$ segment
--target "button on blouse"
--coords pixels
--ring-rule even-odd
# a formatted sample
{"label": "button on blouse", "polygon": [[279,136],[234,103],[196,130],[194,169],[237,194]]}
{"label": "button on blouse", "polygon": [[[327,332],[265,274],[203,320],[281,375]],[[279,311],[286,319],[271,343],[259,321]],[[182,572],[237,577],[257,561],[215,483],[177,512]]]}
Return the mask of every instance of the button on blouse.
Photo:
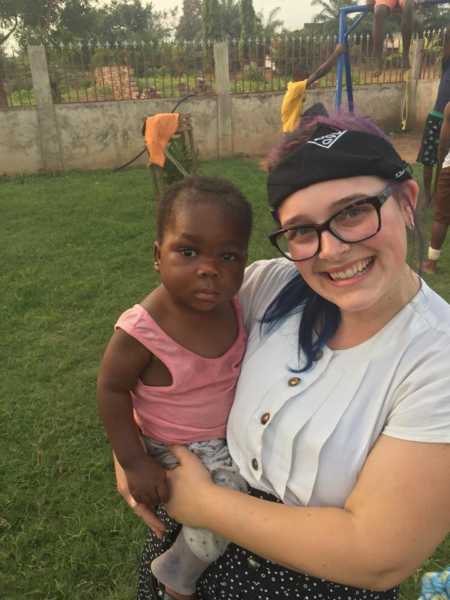
{"label": "button on blouse", "polygon": [[269,412],[266,412],[261,416],[260,421],[262,425],[266,425],[270,419],[271,416]]}

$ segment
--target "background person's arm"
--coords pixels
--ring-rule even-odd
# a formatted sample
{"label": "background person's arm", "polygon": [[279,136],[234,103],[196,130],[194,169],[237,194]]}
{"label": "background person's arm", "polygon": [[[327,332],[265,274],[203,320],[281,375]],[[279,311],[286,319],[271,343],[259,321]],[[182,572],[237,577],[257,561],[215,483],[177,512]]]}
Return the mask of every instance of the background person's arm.
{"label": "background person's arm", "polygon": [[323,63],[308,77],[306,87],[308,88],[316,81],[327,74],[334,66],[336,62],[340,55],[344,53],[346,49],[344,44],[337,44],[333,52],[327,59],[324,63]]}
{"label": "background person's arm", "polygon": [[377,590],[389,589],[403,581],[426,559],[445,536],[450,527],[450,487],[447,482],[450,469],[450,445],[412,442],[381,435],[372,451],[344,508],[310,507],[293,507],[265,501],[214,485],[197,459],[185,449],[177,447],[175,451],[182,465],[168,474],[171,487],[171,499],[167,505],[169,513],[179,521],[192,526],[208,528],[257,554],[290,568],[343,584]]}

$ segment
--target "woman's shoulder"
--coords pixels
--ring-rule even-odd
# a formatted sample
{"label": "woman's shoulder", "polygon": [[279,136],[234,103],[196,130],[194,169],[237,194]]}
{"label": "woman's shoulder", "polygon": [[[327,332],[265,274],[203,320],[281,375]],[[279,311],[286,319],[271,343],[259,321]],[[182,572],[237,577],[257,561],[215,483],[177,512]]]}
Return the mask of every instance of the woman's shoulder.
{"label": "woman's shoulder", "polygon": [[242,287],[240,291],[240,299],[245,301],[249,295],[256,295],[264,301],[270,301],[269,296],[275,295],[287,283],[299,273],[292,262],[284,258],[271,259],[255,261],[246,268]]}
{"label": "woman's shoulder", "polygon": [[284,258],[278,258],[276,259],[260,260],[254,262],[248,266],[245,272],[244,281],[239,293],[239,297],[243,310],[245,321],[248,328],[258,319],[264,314],[265,310],[287,283],[295,277],[298,273],[294,263]]}
{"label": "woman's shoulder", "polygon": [[275,279],[285,278],[288,280],[297,273],[294,263],[284,258],[275,258],[271,259],[258,260],[252,263],[245,269],[244,286],[258,278],[263,280],[267,283],[269,283]]}
{"label": "woman's shoulder", "polygon": [[442,339],[443,343],[450,342],[450,304],[436,292],[422,279],[420,291],[411,303],[411,307],[414,312],[417,322],[418,328],[430,335]]}

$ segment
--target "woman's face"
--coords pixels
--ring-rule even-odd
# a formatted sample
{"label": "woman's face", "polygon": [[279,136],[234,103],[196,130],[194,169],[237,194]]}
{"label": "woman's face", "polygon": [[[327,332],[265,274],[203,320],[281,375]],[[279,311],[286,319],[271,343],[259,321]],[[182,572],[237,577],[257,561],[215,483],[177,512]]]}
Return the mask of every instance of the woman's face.
{"label": "woman's face", "polygon": [[[370,316],[374,310],[377,317],[385,310],[390,312],[399,304],[398,309],[409,299],[407,287],[411,285],[411,273],[406,261],[407,246],[406,226],[414,221],[409,205],[415,209],[418,190],[417,184],[411,180],[402,185],[402,198],[389,197],[381,208],[381,230],[373,237],[361,242],[349,244],[339,240],[328,231],[321,232],[320,252],[310,259],[295,263],[299,272],[310,287],[320,295],[339,307],[343,316],[347,313]],[[323,182],[312,185],[289,196],[281,205],[278,214],[282,226],[321,224],[337,212],[359,199],[379,194],[386,186],[386,182],[376,177],[361,176]]]}

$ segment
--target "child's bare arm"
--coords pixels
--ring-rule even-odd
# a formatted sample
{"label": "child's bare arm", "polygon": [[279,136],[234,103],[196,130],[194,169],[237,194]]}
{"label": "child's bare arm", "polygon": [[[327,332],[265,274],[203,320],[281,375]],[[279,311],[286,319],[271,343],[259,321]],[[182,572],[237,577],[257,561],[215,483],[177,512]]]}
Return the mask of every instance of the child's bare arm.
{"label": "child's bare arm", "polygon": [[132,404],[130,392],[135,386],[141,373],[151,360],[151,354],[136,340],[118,328],[112,337],[106,349],[101,365],[97,387],[97,396],[99,412],[115,454],[126,475],[130,492],[136,501],[152,508],[157,504],[168,500],[168,489],[165,470],[152,458],[145,453],[133,417]]}

